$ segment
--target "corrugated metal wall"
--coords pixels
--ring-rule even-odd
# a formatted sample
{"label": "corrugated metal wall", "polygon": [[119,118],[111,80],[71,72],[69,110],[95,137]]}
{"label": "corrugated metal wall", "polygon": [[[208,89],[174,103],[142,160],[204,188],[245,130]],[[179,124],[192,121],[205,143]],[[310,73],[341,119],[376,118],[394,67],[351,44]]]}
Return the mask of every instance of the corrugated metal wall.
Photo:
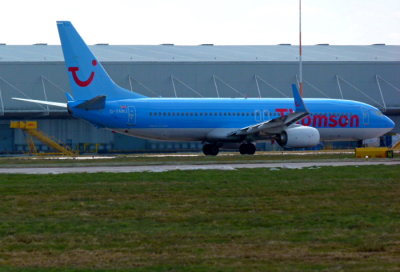
{"label": "corrugated metal wall", "polygon": [[[105,62],[104,66],[116,82],[122,86],[148,96],[176,97],[259,97],[291,97],[290,84],[297,81],[298,64],[293,62],[180,62]],[[53,113],[66,112],[58,108],[41,106],[13,100],[10,97],[25,97],[35,99],[46,99],[50,101],[66,101],[65,92],[70,90],[64,62],[0,62],[0,119],[13,118],[27,118],[40,120],[40,128],[46,133],[67,143],[78,145],[84,143],[100,143],[105,145],[104,150],[150,150],[175,148],[172,142],[161,148],[154,142],[150,142],[119,135],[115,136],[111,132],[96,128],[84,122],[68,118],[66,114],[64,119],[57,118]],[[400,109],[400,62],[308,62],[304,62],[305,97],[323,97],[351,99],[366,102],[382,109],[389,108]],[[3,132],[0,136],[0,153],[14,148],[7,147],[10,143],[9,137],[13,137],[13,145],[23,145],[24,141],[21,132],[10,132],[3,120],[1,128]],[[184,143],[186,148],[198,148]],[[38,115],[31,115],[34,111]]]}
{"label": "corrugated metal wall", "polygon": [[[207,62],[157,63],[118,62],[120,63],[107,62],[104,65],[114,80],[125,88],[134,90],[148,96],[179,97],[238,97],[242,96],[255,97],[274,97],[291,96],[290,85],[295,82],[298,69],[297,63],[263,62],[223,62],[211,63]],[[400,63],[394,62],[342,62],[309,62],[304,64],[305,97],[323,97],[351,99],[365,102],[381,108],[400,108]],[[47,99],[51,101],[65,101],[65,91],[70,91],[65,67],[63,63],[42,63],[0,63],[0,88],[1,92],[0,113],[4,112],[33,111],[47,112],[46,107],[13,100],[10,98],[16,96],[37,99]],[[51,111],[60,111],[56,108],[50,108]]]}

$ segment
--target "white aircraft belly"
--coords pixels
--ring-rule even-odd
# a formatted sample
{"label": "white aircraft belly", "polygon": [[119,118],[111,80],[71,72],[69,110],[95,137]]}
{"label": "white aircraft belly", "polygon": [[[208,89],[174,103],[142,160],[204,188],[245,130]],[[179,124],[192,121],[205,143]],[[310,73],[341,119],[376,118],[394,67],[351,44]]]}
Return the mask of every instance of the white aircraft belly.
{"label": "white aircraft belly", "polygon": [[124,134],[128,135],[142,138],[159,140],[170,141],[201,141],[205,139],[207,134],[213,129],[207,128],[148,128],[144,129],[132,128],[127,129],[114,129],[114,131]]}
{"label": "white aircraft belly", "polygon": [[382,135],[389,130],[386,128],[318,128],[320,133],[321,141],[332,141],[336,140],[347,141],[362,140],[374,138],[379,137],[379,135]]}

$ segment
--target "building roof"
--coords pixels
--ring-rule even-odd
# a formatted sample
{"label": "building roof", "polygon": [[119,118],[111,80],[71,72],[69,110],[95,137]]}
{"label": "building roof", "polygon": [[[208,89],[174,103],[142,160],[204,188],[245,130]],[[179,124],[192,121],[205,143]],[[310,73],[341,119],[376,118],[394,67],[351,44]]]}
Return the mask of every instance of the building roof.
{"label": "building roof", "polygon": [[[287,45],[243,46],[216,46],[209,44],[194,46],[178,46],[169,44],[161,45],[113,45],[102,44],[89,46],[100,61],[155,62],[204,62],[245,61],[270,61],[289,62],[298,61],[298,46]],[[322,45],[303,46],[303,61],[336,61],[340,62],[347,61],[354,61],[369,62],[373,61],[394,62],[400,61],[400,45],[386,45],[382,44],[363,46],[343,46],[320,44]],[[3,45],[0,45],[0,62],[40,62],[63,61],[61,46],[41,44],[33,45]]]}

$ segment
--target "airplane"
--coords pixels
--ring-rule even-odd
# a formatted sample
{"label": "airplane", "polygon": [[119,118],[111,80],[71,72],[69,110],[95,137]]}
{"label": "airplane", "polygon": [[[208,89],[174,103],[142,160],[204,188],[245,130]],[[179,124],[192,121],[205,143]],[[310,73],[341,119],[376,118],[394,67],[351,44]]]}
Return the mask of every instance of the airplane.
{"label": "airplane", "polygon": [[284,148],[301,148],[314,147],[322,141],[358,141],[381,136],[393,129],[395,123],[374,106],[355,101],[338,99],[302,99],[296,85],[292,85],[293,99],[289,98],[151,98],[120,87],[112,80],[71,23],[67,21],[59,21],[57,24],[66,66],[73,95],[66,93],[67,103],[19,98],[12,99],[66,108],[72,116],[86,120],[98,127],[108,129],[114,132],[142,138],[169,141],[199,141],[203,143],[203,154],[216,156],[222,147],[237,147],[241,154],[255,154],[257,141],[275,141]]}

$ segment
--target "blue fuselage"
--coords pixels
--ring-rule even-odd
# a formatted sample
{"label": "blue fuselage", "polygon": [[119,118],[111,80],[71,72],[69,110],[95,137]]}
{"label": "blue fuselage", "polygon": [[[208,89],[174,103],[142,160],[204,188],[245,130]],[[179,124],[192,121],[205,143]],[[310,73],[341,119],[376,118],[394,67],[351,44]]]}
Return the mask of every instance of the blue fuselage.
{"label": "blue fuselage", "polygon": [[[226,135],[231,131],[280,117],[289,113],[295,109],[293,99],[240,99],[236,98],[228,99],[217,99],[213,98],[201,99],[183,98],[179,99],[167,98],[139,98],[110,101],[106,102],[104,109],[98,110],[85,110],[72,108],[83,101],[76,101],[69,104],[73,111],[74,116],[85,119],[100,127],[110,128],[114,131],[145,138],[164,140],[221,141],[227,140]],[[322,140],[359,140],[377,137],[391,130],[395,124],[376,108],[364,103],[346,100],[324,99],[303,99],[310,113],[311,114],[297,123],[306,126],[311,126],[318,129]],[[256,140],[264,140],[270,137],[265,137]]]}

